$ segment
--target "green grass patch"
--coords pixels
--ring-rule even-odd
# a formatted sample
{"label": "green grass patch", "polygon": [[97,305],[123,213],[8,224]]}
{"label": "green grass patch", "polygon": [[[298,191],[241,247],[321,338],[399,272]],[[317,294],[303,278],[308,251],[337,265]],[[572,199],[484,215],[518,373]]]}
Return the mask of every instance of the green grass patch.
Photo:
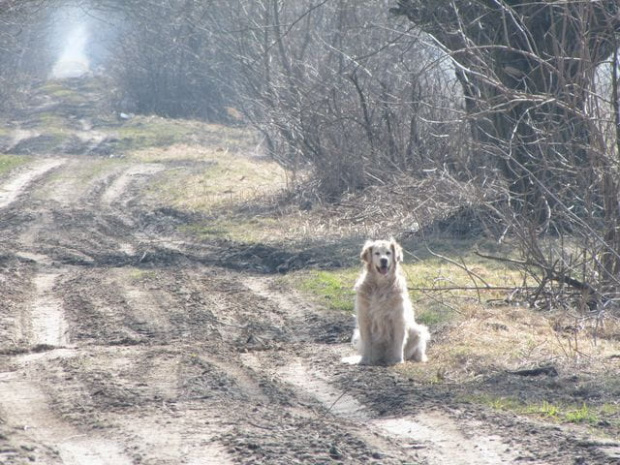
{"label": "green grass patch", "polygon": [[354,294],[353,287],[358,271],[349,269],[335,272],[329,271],[315,271],[309,272],[297,277],[297,285],[302,291],[311,295],[322,305],[327,308],[340,311],[352,312],[354,308]]}
{"label": "green grass patch", "polygon": [[146,280],[155,279],[157,276],[157,272],[154,270],[148,270],[133,268],[128,271],[128,275],[129,279],[133,281],[138,282]]}
{"label": "green grass patch", "polygon": [[566,422],[573,423],[578,423],[595,424],[599,422],[599,416],[594,409],[590,407],[584,402],[581,407],[576,407],[569,409],[563,414]]}
{"label": "green grass patch", "polygon": [[544,402],[526,405],[521,409],[521,413],[538,416],[548,419],[556,420],[557,421],[561,419],[562,412],[560,406],[548,402],[546,401],[542,401]]}
{"label": "green grass patch", "polygon": [[119,149],[124,152],[152,147],[161,147],[171,145],[186,138],[190,133],[181,126],[177,126],[169,124],[158,124],[153,123],[145,125],[129,125],[120,127],[115,131],[118,135],[119,139]]}
{"label": "green grass patch", "polygon": [[467,401],[478,404],[485,405],[495,410],[510,412],[520,415],[538,417],[555,423],[570,424],[585,424],[594,426],[598,424],[606,418],[610,419],[609,423],[618,421],[612,419],[620,413],[620,406],[615,404],[589,405],[585,402],[578,404],[568,404],[552,402],[545,400],[538,402],[524,402],[511,397],[498,397],[483,395],[469,397]]}
{"label": "green grass patch", "polygon": [[17,167],[27,163],[31,160],[27,157],[3,154],[0,154],[0,176],[5,174],[9,172]]}
{"label": "green grass patch", "polygon": [[438,327],[453,321],[455,317],[455,313],[452,308],[449,307],[440,303],[434,302],[436,303],[428,303],[424,305],[414,305],[415,314],[415,318],[417,322],[424,324],[430,327]]}

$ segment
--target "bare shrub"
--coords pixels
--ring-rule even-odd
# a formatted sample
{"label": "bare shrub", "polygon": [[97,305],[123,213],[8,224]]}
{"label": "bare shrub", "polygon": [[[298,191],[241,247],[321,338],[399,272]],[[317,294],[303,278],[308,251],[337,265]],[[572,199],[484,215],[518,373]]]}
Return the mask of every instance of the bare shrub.
{"label": "bare shrub", "polygon": [[20,106],[25,95],[33,84],[46,78],[51,66],[54,54],[48,39],[48,34],[51,28],[50,12],[59,3],[53,0],[43,1],[28,1],[0,0],[0,111],[7,112],[14,110]]}
{"label": "bare shrub", "polygon": [[199,118],[214,121],[222,121],[228,119],[225,109],[227,98],[220,74],[219,63],[222,57],[201,27],[201,19],[212,5],[203,2],[174,0],[173,1],[133,2],[127,5],[101,2],[96,2],[100,8],[108,8],[122,18],[117,26],[121,31],[116,38],[113,53],[108,64],[117,88],[117,99],[120,110],[171,117]]}
{"label": "bare shrub", "polygon": [[[618,32],[620,28],[620,11],[616,1],[586,2],[465,2],[401,0],[394,12],[405,15],[442,43],[452,58],[465,96],[467,115],[471,125],[473,146],[480,166],[475,179],[487,207],[503,220],[505,235],[516,240],[522,256],[520,261],[527,273],[539,282],[531,297],[535,301],[551,289],[555,306],[559,302],[586,310],[604,311],[614,303],[620,290],[618,150]],[[601,79],[601,67],[610,70],[607,78]]]}
{"label": "bare shrub", "polygon": [[211,8],[209,23],[220,48],[235,58],[235,79],[230,81],[239,106],[248,120],[263,132],[271,155],[294,172],[309,167],[320,186],[318,190],[327,199],[337,199],[344,192],[374,184],[383,185],[392,182],[395,174],[419,173],[426,168],[433,168],[441,160],[451,163],[463,159],[465,145],[454,136],[462,133],[458,117],[460,102],[454,74],[446,64],[444,55],[424,41],[424,36],[403,25],[395,25],[381,1],[359,2],[348,1],[328,2],[263,0],[259,1],[237,0],[220,9]]}

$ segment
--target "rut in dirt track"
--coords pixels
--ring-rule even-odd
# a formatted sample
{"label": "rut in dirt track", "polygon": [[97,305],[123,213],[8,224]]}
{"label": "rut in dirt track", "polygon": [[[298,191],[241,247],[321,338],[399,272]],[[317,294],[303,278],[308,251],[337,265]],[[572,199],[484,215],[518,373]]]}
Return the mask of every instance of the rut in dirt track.
{"label": "rut in dirt track", "polygon": [[[431,464],[564,463],[576,453],[570,435],[542,427],[527,442],[517,441],[515,433],[533,428],[510,418],[496,421],[493,434],[473,413],[457,407],[448,391],[415,384],[384,368],[361,368],[340,363],[352,351],[346,341],[352,329],[351,317],[319,311],[269,275],[238,272],[240,266],[222,267],[222,257],[241,255],[228,249],[229,242],[191,244],[174,233],[186,217],[164,206],[150,204],[143,195],[145,186],[170,168],[165,164],[124,163],[108,165],[95,176],[82,175],[95,158],[34,158],[29,165],[2,181],[0,193],[2,289],[4,299],[0,319],[0,463],[83,464],[285,464],[302,463],[385,464],[424,463]],[[590,463],[612,463],[596,446],[577,451]],[[559,453],[556,445],[567,445]]]}

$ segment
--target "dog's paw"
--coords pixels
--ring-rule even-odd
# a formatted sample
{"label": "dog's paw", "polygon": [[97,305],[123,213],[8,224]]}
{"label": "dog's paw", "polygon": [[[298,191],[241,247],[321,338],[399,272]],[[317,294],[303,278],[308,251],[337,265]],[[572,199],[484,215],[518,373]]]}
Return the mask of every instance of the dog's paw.
{"label": "dog's paw", "polygon": [[342,363],[351,365],[355,365],[362,364],[362,357],[359,355],[355,355],[353,356],[343,357],[341,360]]}

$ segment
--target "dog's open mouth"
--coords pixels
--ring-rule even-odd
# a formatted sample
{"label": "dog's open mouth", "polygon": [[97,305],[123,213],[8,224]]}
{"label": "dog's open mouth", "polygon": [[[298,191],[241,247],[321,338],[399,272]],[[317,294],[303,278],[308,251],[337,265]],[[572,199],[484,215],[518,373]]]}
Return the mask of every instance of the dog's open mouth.
{"label": "dog's open mouth", "polygon": [[387,275],[389,271],[389,267],[387,265],[385,266],[377,266],[376,268],[378,272],[379,273],[383,275]]}

